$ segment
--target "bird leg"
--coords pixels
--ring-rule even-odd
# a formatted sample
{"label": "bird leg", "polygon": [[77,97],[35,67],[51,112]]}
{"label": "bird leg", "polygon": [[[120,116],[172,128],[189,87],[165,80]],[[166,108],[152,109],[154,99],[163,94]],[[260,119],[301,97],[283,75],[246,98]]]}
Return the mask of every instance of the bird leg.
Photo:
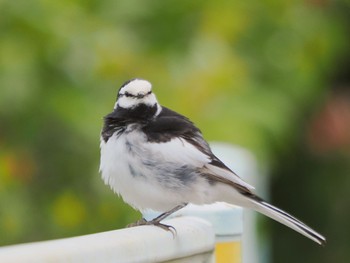
{"label": "bird leg", "polygon": [[179,205],[168,211],[163,213],[157,217],[149,221],[143,218],[142,219],[128,225],[126,226],[128,227],[132,227],[146,225],[153,225],[161,228],[167,231],[171,231],[174,235],[174,231],[176,234],[176,229],[173,227],[172,226],[160,223],[160,221],[161,221],[175,212],[179,210],[187,205],[187,203],[186,203]]}

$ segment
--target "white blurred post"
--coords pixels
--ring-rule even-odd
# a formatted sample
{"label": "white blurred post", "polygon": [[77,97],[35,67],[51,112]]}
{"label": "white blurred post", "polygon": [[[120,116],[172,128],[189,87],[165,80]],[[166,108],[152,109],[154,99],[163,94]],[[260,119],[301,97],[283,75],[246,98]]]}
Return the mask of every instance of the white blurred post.
{"label": "white blurred post", "polygon": [[[255,187],[257,194],[263,197],[267,197],[268,193],[268,182],[266,174],[259,169],[258,168],[257,160],[251,152],[243,148],[226,143],[214,142],[210,144],[214,154],[239,176],[247,182]],[[265,237],[258,234],[258,226],[257,213],[248,209],[244,209],[243,222],[243,240],[242,244],[243,250],[243,263],[257,263],[255,262],[265,263],[270,261],[269,250],[269,240]]]}

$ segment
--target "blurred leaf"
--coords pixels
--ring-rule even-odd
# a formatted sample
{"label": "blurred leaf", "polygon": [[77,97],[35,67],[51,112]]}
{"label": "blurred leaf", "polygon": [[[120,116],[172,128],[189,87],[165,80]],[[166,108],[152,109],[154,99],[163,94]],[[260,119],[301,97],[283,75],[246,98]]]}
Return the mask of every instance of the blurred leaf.
{"label": "blurred leaf", "polygon": [[59,226],[66,228],[73,228],[83,223],[84,220],[86,220],[86,211],[85,207],[83,203],[77,196],[72,193],[68,192],[63,192],[53,203],[53,212],[54,222]]}

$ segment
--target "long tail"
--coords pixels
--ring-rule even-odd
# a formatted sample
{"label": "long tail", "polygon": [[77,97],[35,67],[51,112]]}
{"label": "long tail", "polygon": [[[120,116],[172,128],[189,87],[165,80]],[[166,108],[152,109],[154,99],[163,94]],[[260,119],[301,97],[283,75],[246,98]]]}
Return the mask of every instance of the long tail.
{"label": "long tail", "polygon": [[323,246],[326,244],[326,238],[321,235],[311,228],[299,220],[290,215],[279,208],[275,207],[256,196],[252,195],[253,196],[247,196],[250,200],[251,204],[251,208],[287,226]]}

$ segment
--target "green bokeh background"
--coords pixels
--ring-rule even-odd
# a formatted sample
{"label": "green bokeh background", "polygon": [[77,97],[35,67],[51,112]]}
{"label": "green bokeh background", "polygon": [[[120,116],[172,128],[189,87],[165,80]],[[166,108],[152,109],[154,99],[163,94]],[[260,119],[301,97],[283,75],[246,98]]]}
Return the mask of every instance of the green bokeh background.
{"label": "green bokeh background", "polygon": [[258,0],[239,1],[131,0],[60,0],[1,0],[0,5],[0,245],[51,239],[97,232],[123,227],[138,218],[139,214],[123,203],[104,185],[98,173],[99,157],[99,136],[103,116],[112,110],[119,86],[129,78],[140,77],[150,80],[161,103],[191,118],[201,129],[206,139],[233,143],[251,150],[257,157],[261,166],[268,167],[271,172],[273,202],[298,216],[329,237],[329,244],[324,248],[320,248],[300,236],[273,223],[266,226],[272,233],[272,262],[349,262],[350,227],[349,196],[349,145],[323,154],[309,149],[305,135],[314,115],[328,98],[338,71],[345,70],[339,65],[349,53],[349,1],[311,0],[300,1]]}

